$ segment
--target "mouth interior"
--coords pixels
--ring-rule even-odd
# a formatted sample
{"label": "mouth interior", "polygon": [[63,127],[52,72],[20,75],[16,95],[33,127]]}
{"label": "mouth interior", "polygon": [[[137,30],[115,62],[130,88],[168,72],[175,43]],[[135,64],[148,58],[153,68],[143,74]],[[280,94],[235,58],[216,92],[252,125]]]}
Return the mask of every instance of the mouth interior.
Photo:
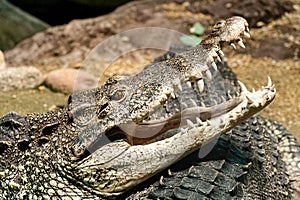
{"label": "mouth interior", "polygon": [[[217,73],[213,73],[211,78],[204,77],[203,81],[205,86],[200,92],[197,82],[192,84],[182,84],[182,88],[178,90],[175,96],[183,99],[174,99],[173,103],[182,104],[179,102],[183,102],[187,101],[183,107],[179,106],[177,111],[173,110],[167,115],[159,114],[159,111],[154,112],[148,119],[137,123],[134,122],[130,123],[117,125],[107,130],[95,141],[89,146],[89,152],[92,149],[97,149],[103,145],[103,136],[107,137],[109,142],[125,141],[132,145],[139,145],[148,144],[170,136],[168,131],[176,129],[184,128],[191,124],[199,124],[215,118],[229,112],[240,104],[244,100],[241,94],[242,89],[238,85],[237,83],[220,85],[216,84],[222,81],[219,81],[223,72],[220,69]],[[190,93],[193,93],[193,98],[198,102],[197,105],[187,104],[190,100]],[[169,98],[160,108],[164,108],[164,106],[172,104],[172,95]],[[212,102],[215,98],[215,103],[205,102],[210,99]],[[235,91],[236,95],[228,91]]]}
{"label": "mouth interior", "polygon": [[[84,158],[103,146],[111,142],[122,142],[126,141],[129,145],[139,145],[153,143],[171,137],[179,132],[175,129],[190,127],[210,126],[212,121],[219,118],[222,122],[222,115],[226,116],[235,109],[239,107],[242,111],[245,108],[250,107],[253,109],[248,111],[254,114],[272,102],[276,93],[274,86],[270,78],[268,78],[268,85],[257,91],[249,92],[244,84],[238,81],[239,87],[240,85],[238,95],[234,97],[230,97],[222,102],[216,105],[208,107],[202,106],[191,106],[184,109],[180,112],[175,112],[171,115],[159,119],[155,118],[137,123],[122,124],[111,128],[98,136],[96,140],[86,148],[83,154],[78,158],[80,159]],[[252,111],[255,107],[255,112]],[[240,120],[243,120],[242,115]]]}
{"label": "mouth interior", "polygon": [[106,131],[105,135],[109,138],[110,141],[125,140],[131,145],[138,145],[143,144],[150,143],[159,139],[165,133],[170,130],[175,129],[182,128],[188,126],[188,121],[193,123],[193,124],[210,120],[216,117],[218,117],[230,111],[242,102],[244,100],[240,97],[235,97],[224,102],[211,107],[202,107],[198,106],[186,108],[181,112],[177,112],[170,116],[166,118],[155,120],[144,121],[140,123],[136,124],[135,123],[117,126],[107,131]]}

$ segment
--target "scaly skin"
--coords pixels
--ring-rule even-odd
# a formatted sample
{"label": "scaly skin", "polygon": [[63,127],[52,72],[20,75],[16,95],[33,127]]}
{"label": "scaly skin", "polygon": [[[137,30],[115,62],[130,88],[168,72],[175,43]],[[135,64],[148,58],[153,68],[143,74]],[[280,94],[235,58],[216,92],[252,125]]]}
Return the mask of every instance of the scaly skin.
{"label": "scaly skin", "polygon": [[[265,107],[274,99],[276,92],[270,79],[267,86],[256,92],[250,93],[242,83],[235,86],[238,95],[231,97],[230,93],[225,93],[226,97],[216,93],[215,105],[211,105],[205,95],[209,94],[214,89],[211,70],[215,68],[214,60],[218,58],[223,44],[237,42],[242,46],[240,35],[248,36],[247,23],[242,17],[233,17],[219,23],[215,26],[211,35],[195,48],[179,54],[168,60],[146,66],[145,70],[135,76],[126,78],[112,77],[102,87],[72,95],[69,99],[68,105],[62,109],[44,114],[29,114],[24,118],[11,114],[1,119],[1,166],[0,170],[1,182],[0,194],[7,199],[21,198],[26,199],[44,198],[71,199],[95,198],[104,199],[119,195],[158,173],[198,148],[203,144],[226,132]],[[185,120],[180,125],[180,119]]]}

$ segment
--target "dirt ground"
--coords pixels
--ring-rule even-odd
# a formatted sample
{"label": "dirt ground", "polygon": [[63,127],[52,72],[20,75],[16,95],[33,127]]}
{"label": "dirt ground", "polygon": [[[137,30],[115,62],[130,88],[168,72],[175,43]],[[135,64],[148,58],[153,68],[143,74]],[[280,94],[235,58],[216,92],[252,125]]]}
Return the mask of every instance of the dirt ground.
{"label": "dirt ground", "polygon": [[[278,92],[276,99],[270,106],[261,113],[265,117],[273,119],[281,123],[300,140],[300,86],[300,59],[300,0],[282,1],[278,0],[274,1],[253,0],[249,1],[225,0],[206,0],[206,4],[198,10],[197,1],[190,0],[188,3],[178,0],[174,2],[162,1],[147,1],[141,6],[141,2],[134,2],[129,6],[121,8],[108,16],[94,20],[84,21],[75,21],[65,26],[55,27],[24,42],[11,51],[5,53],[9,65],[16,66],[27,64],[37,66],[44,72],[63,67],[77,67],[92,47],[100,41],[116,33],[133,27],[146,26],[161,26],[181,31],[187,33],[190,27],[196,20],[207,26],[214,23],[217,19],[234,15],[245,15],[251,26],[251,39],[246,41],[246,50],[240,50],[234,51],[229,48],[225,49],[226,59],[240,79],[246,84],[249,89],[266,85],[268,75],[272,78]],[[64,104],[68,96],[57,93],[53,93],[46,89],[39,90],[17,91],[6,93],[0,93],[1,115],[13,110],[23,114],[30,112],[44,112],[58,105]],[[149,63],[159,53],[155,52],[143,51],[119,59],[107,73],[126,73],[129,69]],[[121,22],[115,19],[122,19],[126,21]],[[264,2],[272,2],[265,5]],[[123,19],[121,15],[127,15]],[[113,23],[107,25],[108,21]],[[283,14],[284,11],[290,11]],[[157,2],[152,6],[148,6]]]}

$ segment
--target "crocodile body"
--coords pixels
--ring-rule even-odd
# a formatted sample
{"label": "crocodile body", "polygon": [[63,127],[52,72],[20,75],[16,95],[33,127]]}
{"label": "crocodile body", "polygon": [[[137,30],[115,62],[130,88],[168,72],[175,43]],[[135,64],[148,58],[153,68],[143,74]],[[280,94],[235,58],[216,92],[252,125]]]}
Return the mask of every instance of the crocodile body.
{"label": "crocodile body", "polygon": [[[231,44],[236,41],[240,46],[244,46],[240,35],[248,36],[246,21],[238,16],[217,23],[211,33],[199,46],[153,63],[145,67],[144,71],[130,78],[112,77],[101,87],[71,95],[66,107],[43,114],[28,114],[24,118],[12,112],[0,119],[0,150],[1,156],[0,179],[0,196],[6,199],[151,199],[242,199],[264,198],[289,199],[297,196],[297,186],[299,179],[299,147],[294,138],[278,124],[259,117],[253,117],[241,123],[269,104],[274,98],[276,92],[270,79],[267,86],[256,92],[249,92],[220,58],[222,45]],[[196,150],[201,147],[200,156]],[[168,169],[169,174],[163,171]]]}

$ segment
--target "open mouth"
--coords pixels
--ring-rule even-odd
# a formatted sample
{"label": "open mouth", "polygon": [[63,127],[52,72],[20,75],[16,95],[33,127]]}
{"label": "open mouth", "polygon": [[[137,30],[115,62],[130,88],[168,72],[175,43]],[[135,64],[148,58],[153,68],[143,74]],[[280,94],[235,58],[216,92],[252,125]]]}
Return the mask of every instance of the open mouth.
{"label": "open mouth", "polygon": [[[246,110],[250,113],[257,112],[269,104],[274,99],[276,91],[270,77],[268,77],[268,84],[260,90],[251,92],[247,90],[246,86],[242,82],[238,81],[240,91],[236,92],[236,96],[231,96],[228,92],[227,97],[220,96],[220,104],[216,99],[211,99],[213,105],[206,106],[204,103],[197,104],[195,100],[188,99],[192,102],[189,106],[186,102],[180,112],[176,107],[175,112],[162,114],[152,113],[158,115],[153,119],[145,120],[140,123],[129,123],[116,126],[109,130],[105,134],[111,140],[109,141],[126,140],[131,145],[136,145],[152,143],[159,140],[172,136],[172,134],[167,134],[169,130],[200,126],[208,126],[213,125],[212,122],[217,119],[222,119],[222,121],[230,120],[224,115],[238,109]],[[166,104],[161,107],[165,110],[169,102],[166,100]],[[236,112],[231,115],[234,116]]]}
{"label": "open mouth", "polygon": [[84,158],[108,143],[112,142],[116,143],[126,141],[130,146],[150,144],[171,137],[180,130],[198,127],[207,127],[218,126],[223,133],[235,124],[239,123],[253,114],[258,112],[271,103],[275,96],[276,90],[269,76],[267,85],[258,90],[250,92],[242,82],[237,81],[235,77],[224,79],[222,73],[229,74],[228,71],[223,72],[221,68],[215,73],[211,73],[210,77],[205,77],[197,82],[188,82],[184,84],[177,85],[178,91],[168,95],[168,99],[163,102],[161,106],[146,119],[138,123],[133,122],[115,125],[107,129],[102,133],[98,135],[96,140],[84,147],[85,151],[80,157]]}
{"label": "open mouth", "polygon": [[170,58],[157,63],[150,64],[140,73],[135,76],[123,79],[110,79],[98,90],[93,94],[95,98],[88,98],[83,107],[80,95],[78,103],[70,101],[70,113],[78,119],[79,123],[77,127],[78,136],[72,147],[72,152],[76,163],[75,174],[87,185],[108,196],[119,194],[156,174],[190,153],[198,149],[207,142],[211,141],[261,110],[273,101],[276,91],[270,77],[268,83],[259,90],[250,92],[243,83],[238,81],[235,75],[221,58],[223,54],[221,48],[225,43],[235,47],[234,42],[243,48],[242,36],[250,37],[247,21],[240,17],[233,17],[216,24],[210,36],[203,40],[200,45],[188,51],[182,52]]}
{"label": "open mouth", "polygon": [[[233,17],[225,21],[216,24],[210,36],[204,39],[198,47],[180,53],[174,57],[161,62],[159,74],[155,75],[155,63],[152,68],[147,68],[142,72],[128,81],[124,80],[112,79],[103,90],[111,91],[93,101],[97,102],[108,97],[108,101],[100,103],[89,102],[87,106],[80,109],[77,115],[82,127],[74,146],[74,155],[81,159],[93,153],[108,143],[127,142],[130,146],[152,144],[173,136],[172,130],[180,130],[201,127],[217,127],[213,135],[227,130],[265,107],[274,99],[276,92],[269,77],[267,86],[257,91],[249,92],[243,83],[239,82],[235,76],[221,59],[224,55],[221,49],[223,45],[230,45],[236,48],[235,43],[240,47],[245,48],[242,37],[250,37],[247,21],[239,17]],[[126,85],[123,89],[117,85]],[[227,29],[222,30],[222,27],[232,27]],[[141,80],[136,82],[131,80]]]}
{"label": "open mouth", "polygon": [[[257,91],[249,92],[243,83],[238,82],[240,90],[239,95],[212,106],[193,106],[185,108],[180,112],[176,112],[167,117],[163,118],[146,120],[140,123],[115,126],[105,132],[105,136],[110,140],[109,143],[103,144],[103,136],[99,137],[90,145],[81,158],[80,165],[76,168],[78,174],[82,174],[85,184],[95,186],[103,195],[116,195],[148,178],[197,149],[203,144],[210,141],[261,110],[271,103],[275,96],[276,91],[270,78],[268,78],[268,84]],[[118,180],[118,182],[111,182],[111,185],[107,186],[99,180],[98,183],[95,178],[90,178],[90,174],[95,174],[100,177],[106,175],[99,169],[112,170],[116,170],[116,174],[121,173],[123,178]],[[144,166],[150,166],[145,170]],[[123,171],[122,168],[129,169]]]}
{"label": "open mouth", "polygon": [[[252,114],[258,112],[270,103],[274,98],[276,92],[270,78],[268,78],[268,84],[260,90],[251,92],[248,91],[244,84],[238,81],[233,73],[223,66],[224,64],[220,57],[224,56],[220,46],[216,46],[210,50],[205,61],[207,68],[200,73],[201,78],[196,74],[187,72],[188,79],[181,79],[179,82],[174,80],[173,85],[160,94],[162,97],[159,101],[159,105],[149,112],[147,116],[143,116],[143,120],[127,120],[126,123],[117,123],[107,128],[91,140],[92,142],[87,145],[82,145],[85,150],[85,155],[89,155],[107,143],[103,142],[104,135],[108,142],[114,142],[125,141],[132,146],[152,143],[174,136],[169,132],[172,130],[187,129],[202,126],[223,126],[221,129],[227,130],[231,126],[230,123],[238,123],[245,119]],[[241,24],[241,29],[234,33],[231,39],[218,41],[222,44],[228,44],[236,48],[235,43],[245,49],[241,36],[250,37],[248,26]],[[212,123],[221,119],[216,125]],[[107,108],[102,105],[102,109]],[[122,99],[115,97],[113,99]],[[137,100],[138,103],[143,100]],[[117,95],[122,97],[124,95]],[[204,50],[199,49],[197,51]]]}

